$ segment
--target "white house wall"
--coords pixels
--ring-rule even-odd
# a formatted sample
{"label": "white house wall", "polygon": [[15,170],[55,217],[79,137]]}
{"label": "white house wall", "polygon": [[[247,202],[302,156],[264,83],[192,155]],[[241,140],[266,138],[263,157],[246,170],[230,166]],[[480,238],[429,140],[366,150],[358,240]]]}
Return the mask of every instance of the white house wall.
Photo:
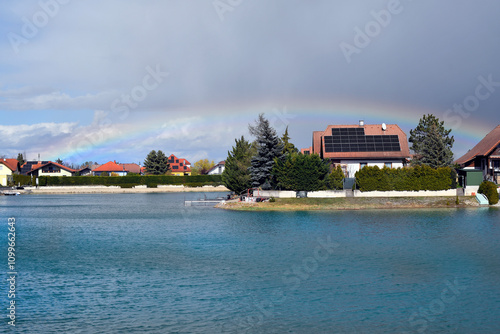
{"label": "white house wall", "polygon": [[223,165],[218,165],[217,167],[208,173],[208,175],[221,175],[223,172],[225,168],[225,166]]}
{"label": "white house wall", "polygon": [[394,160],[389,159],[385,160],[342,160],[340,165],[347,165],[347,170],[348,174],[347,177],[355,177],[355,173],[360,170],[360,163],[366,163],[370,167],[377,166],[382,169],[385,165],[385,163],[392,163],[392,168],[400,168],[404,167],[403,163],[400,159]]}
{"label": "white house wall", "polygon": [[72,176],[72,173],[66,170],[62,169],[61,168],[60,172],[54,173],[55,172],[49,173],[43,173],[41,169],[40,168],[38,176]]}

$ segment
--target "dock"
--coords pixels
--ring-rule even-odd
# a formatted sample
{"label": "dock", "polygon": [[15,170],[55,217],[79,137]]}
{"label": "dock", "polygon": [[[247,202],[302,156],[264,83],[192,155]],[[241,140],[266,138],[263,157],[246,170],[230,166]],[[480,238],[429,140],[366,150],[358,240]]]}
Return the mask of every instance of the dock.
{"label": "dock", "polygon": [[191,200],[187,201],[184,201],[184,205],[187,206],[214,206],[222,202],[224,202],[224,200]]}

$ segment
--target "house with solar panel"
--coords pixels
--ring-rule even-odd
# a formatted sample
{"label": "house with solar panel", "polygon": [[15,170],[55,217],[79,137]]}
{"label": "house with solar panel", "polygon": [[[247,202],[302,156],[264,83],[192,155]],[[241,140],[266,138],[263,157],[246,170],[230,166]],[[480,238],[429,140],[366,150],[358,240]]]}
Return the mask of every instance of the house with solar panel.
{"label": "house with solar panel", "polygon": [[190,176],[191,174],[191,164],[188,160],[180,158],[178,158],[173,154],[169,156],[168,160],[170,167],[171,175],[176,176]]}
{"label": "house with solar panel", "polygon": [[70,177],[74,175],[80,171],[74,169],[55,162],[49,161],[39,161],[37,162],[28,162],[23,165],[22,170],[27,168],[29,165],[30,169],[26,173],[26,175],[31,176],[36,178],[42,176],[66,176]]}
{"label": "house with solar panel", "polygon": [[319,154],[322,159],[329,159],[334,166],[340,165],[346,177],[353,178],[356,172],[366,166],[373,166],[393,168],[397,168],[404,167],[411,157],[407,137],[400,127],[395,124],[366,124],[361,120],[358,125],[330,125],[323,131],[314,131],[312,146],[309,148],[300,150],[304,154]]}

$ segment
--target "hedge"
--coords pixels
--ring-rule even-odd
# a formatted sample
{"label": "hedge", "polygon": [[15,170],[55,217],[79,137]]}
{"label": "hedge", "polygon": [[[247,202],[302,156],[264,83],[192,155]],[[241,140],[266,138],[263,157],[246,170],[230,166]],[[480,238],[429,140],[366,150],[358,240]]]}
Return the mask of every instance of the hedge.
{"label": "hedge", "polygon": [[456,188],[456,172],[451,168],[445,167],[434,169],[425,165],[423,166],[407,167],[403,168],[393,169],[385,167],[381,169],[377,166],[366,166],[356,173],[356,184],[361,191],[412,191],[429,190],[433,191],[442,190],[446,190]]}
{"label": "hedge", "polygon": [[118,186],[129,187],[139,185],[146,185],[151,188],[157,187],[157,185],[182,185],[195,187],[207,185],[217,186],[222,184],[222,180],[220,175],[208,175],[186,176],[169,176],[165,175],[155,176],[148,176],[133,175],[129,176],[110,176],[106,177],[100,176],[81,176],[75,177],[43,176],[39,177],[39,186],[66,186],[89,185]]}
{"label": "hedge", "polygon": [[498,204],[499,200],[498,186],[494,183],[490,181],[483,181],[480,185],[478,191],[478,193],[484,194],[488,199],[490,205]]}
{"label": "hedge", "polygon": [[20,184],[22,186],[31,185],[31,181],[32,181],[30,176],[18,174],[13,174],[14,184],[16,186],[18,186]]}

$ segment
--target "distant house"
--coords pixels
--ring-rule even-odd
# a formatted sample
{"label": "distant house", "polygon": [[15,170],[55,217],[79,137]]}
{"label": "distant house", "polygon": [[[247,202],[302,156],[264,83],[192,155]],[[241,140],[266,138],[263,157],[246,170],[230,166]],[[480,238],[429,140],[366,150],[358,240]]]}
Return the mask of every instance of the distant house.
{"label": "distant house", "polygon": [[141,166],[137,165],[139,164],[131,163],[125,163],[121,164],[118,164],[124,167],[128,172],[129,173],[141,174]]}
{"label": "distant house", "polygon": [[355,173],[365,166],[373,166],[393,168],[403,167],[411,157],[406,134],[402,130],[398,125],[392,124],[375,124],[365,125],[363,121],[359,121],[359,125],[330,125],[323,131],[314,131],[312,146],[309,148],[300,150],[304,154],[318,154],[321,158],[330,160],[333,165],[340,165],[343,170],[346,177],[355,177]]}
{"label": "distant house", "polygon": [[310,155],[312,152],[312,146],[308,148],[305,148],[301,149],[301,153],[305,155]]}
{"label": "distant house", "polygon": [[20,166],[18,160],[16,159],[0,159],[0,185],[3,186],[7,186],[9,182],[13,182],[13,175],[15,174],[19,174],[20,170]]}
{"label": "distant house", "polygon": [[178,158],[173,154],[169,156],[168,161],[170,165],[171,174],[175,176],[190,176],[191,174],[191,163],[185,159],[182,159]]}
{"label": "distant house", "polygon": [[465,185],[479,185],[484,179],[500,183],[500,125],[499,125],[490,132],[475,146],[460,158],[454,162],[462,168],[459,171],[459,175],[465,177]]}
{"label": "distant house", "polygon": [[209,175],[221,175],[223,172],[225,168],[225,161],[221,161],[213,167],[206,173]]}
{"label": "distant house", "polygon": [[85,167],[83,168],[79,170],[78,169],[78,174],[81,176],[87,176],[92,175],[92,169],[89,167]]}
{"label": "distant house", "polygon": [[126,168],[124,164],[119,164],[115,162],[117,161],[110,161],[94,169],[92,173],[96,176],[100,176],[104,173],[106,173],[110,176],[113,172],[119,176],[126,176],[130,171]]}
{"label": "distant house", "polygon": [[31,170],[26,174],[34,177],[47,176],[74,176],[78,171],[74,169],[68,167],[55,162],[49,161],[45,163],[41,162],[35,164],[31,164]]}

